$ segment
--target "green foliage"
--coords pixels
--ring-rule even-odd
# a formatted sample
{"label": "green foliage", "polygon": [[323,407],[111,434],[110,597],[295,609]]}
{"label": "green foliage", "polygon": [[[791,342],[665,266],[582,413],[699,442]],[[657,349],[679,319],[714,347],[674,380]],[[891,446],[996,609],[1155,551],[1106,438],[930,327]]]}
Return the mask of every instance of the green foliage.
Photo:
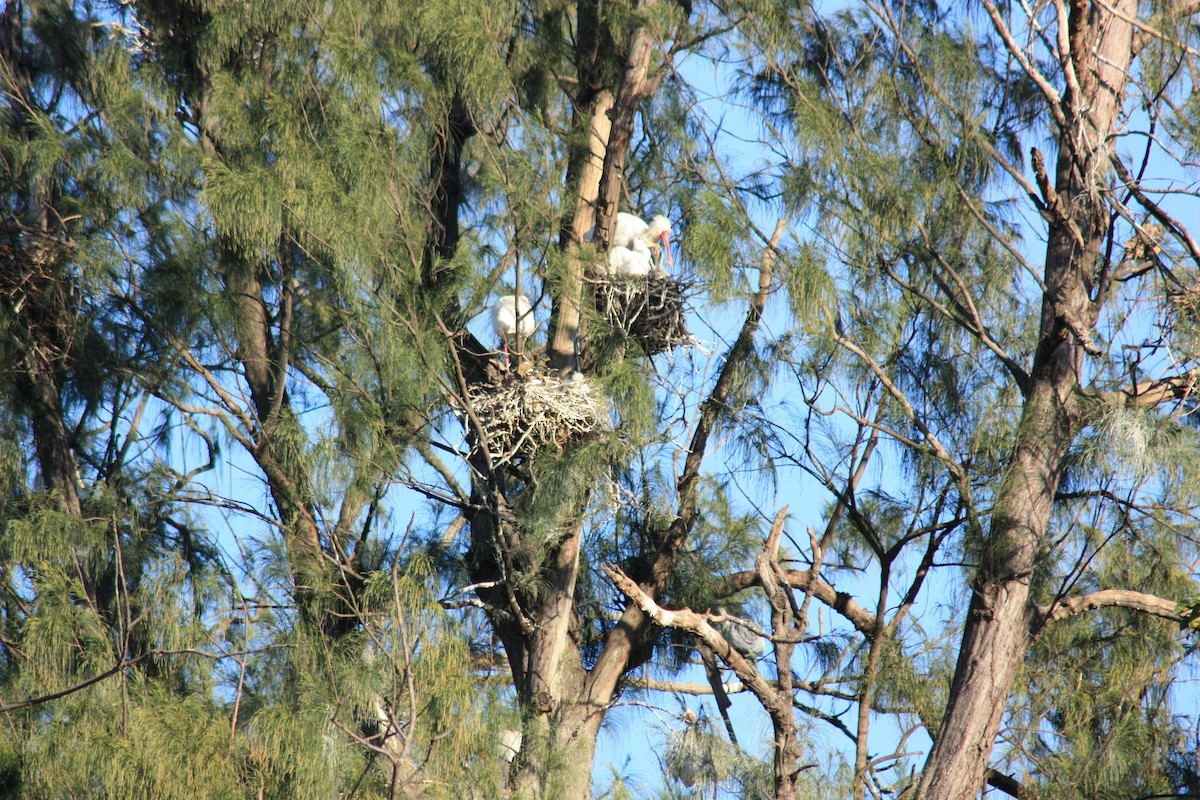
{"label": "green foliage", "polygon": [[[654,599],[668,608],[728,609],[766,626],[762,591],[751,584],[773,506],[793,503],[778,566],[834,585],[834,609],[793,587],[803,627],[792,665],[757,662],[764,679],[795,674],[797,724],[861,739],[875,777],[914,766],[853,720],[871,642],[846,609],[884,616],[869,723],[888,718],[936,728],[949,691],[960,588],[1009,541],[992,537],[994,502],[1011,477],[1031,362],[1043,332],[1042,228],[1028,200],[1027,152],[1057,135],[1040,90],[974,13],[930,4],[822,8],[753,1],[733,5],[377,0],[320,4],[145,2],[103,8],[33,0],[11,6],[23,25],[6,28],[0,130],[0,527],[0,696],[11,735],[0,744],[0,793],[21,797],[507,797],[535,780],[545,796],[585,792],[595,726],[619,699],[589,683],[610,641],[620,670],[691,682],[697,672],[692,635],[654,629],[623,642],[625,600],[600,570],[614,563],[645,585],[666,567]],[[1090,291],[1103,304],[1093,352],[1080,359],[1079,427],[1031,581],[1037,603],[1115,587],[1173,600],[1186,628],[1196,628],[1194,521],[1199,453],[1183,409],[1133,409],[1150,369],[1195,355],[1196,321],[1182,245],[1121,238],[1137,214],[1115,206],[1105,252]],[[474,455],[461,384],[499,366],[485,313],[495,295],[520,289],[536,301],[542,329],[529,348],[538,370],[575,275],[605,259],[592,243],[565,246],[588,152],[591,103],[622,85],[635,32],[649,35],[655,93],[638,107],[618,194],[621,209],[672,217],[697,342],[651,358],[601,319],[583,289],[582,363],[590,388],[611,400],[613,431],[496,468]],[[1057,622],[1041,633],[1007,717],[1008,765],[1028,775],[1032,796],[1097,797],[1172,791],[1185,782],[1171,680],[1183,658],[1177,624],[1110,609]],[[711,792],[755,796],[770,791],[770,761],[731,746],[707,721],[668,740],[667,772],[698,756]],[[800,795],[844,795],[853,780],[814,735]],[[1139,72],[1146,98],[1170,97],[1181,55],[1153,36]],[[1188,96],[1146,113],[1192,152],[1200,113]],[[511,767],[496,749],[499,734],[522,729],[526,744]],[[748,306],[764,264],[772,268],[762,317]],[[747,317],[759,328],[743,356],[727,355]],[[615,775],[607,797],[654,793]],[[1152,29],[1191,35],[1183,20],[1162,19]],[[48,353],[42,374],[22,359]]]}

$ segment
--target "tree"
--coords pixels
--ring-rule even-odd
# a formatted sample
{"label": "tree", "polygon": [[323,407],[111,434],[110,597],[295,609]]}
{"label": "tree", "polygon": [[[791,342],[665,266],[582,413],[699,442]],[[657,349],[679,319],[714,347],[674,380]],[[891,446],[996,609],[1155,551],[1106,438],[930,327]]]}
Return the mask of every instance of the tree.
{"label": "tree", "polygon": [[[359,1],[333,4],[7,4],[4,55],[8,236],[4,260],[5,322],[5,420],[21,443],[7,463],[3,700],[19,736],[2,761],[28,793],[309,795],[587,797],[601,723],[631,694],[712,693],[725,732],[704,721],[705,747],[737,764],[743,787],[762,783],[762,763],[739,752],[730,695],[751,693],[771,724],[770,770],[775,798],[837,792],[814,728],[842,737],[851,794],[973,797],[986,782],[1017,797],[1179,792],[1190,786],[1169,689],[1195,605],[1195,431],[1187,412],[1199,351],[1193,346],[1195,247],[1184,223],[1192,197],[1162,164],[1193,145],[1188,8],[1058,2],[1038,9],[862,3],[828,14],[798,3]],[[598,298],[619,210],[669,214],[682,236],[689,320],[715,355],[684,341],[662,354],[607,317]],[[588,424],[527,444],[528,429],[506,439],[503,404],[532,396],[584,399]],[[544,332],[507,359],[480,318],[497,295],[527,295]],[[714,116],[695,64],[720,65],[716,80],[752,109],[753,164],[742,163],[742,123]],[[220,468],[254,476],[253,490],[212,478]],[[965,584],[970,604],[938,603]]]}
{"label": "tree", "polygon": [[[970,602],[944,711],[923,721],[935,741],[916,787],[917,797],[973,797],[989,776],[989,758],[1029,651],[1062,620],[1091,609],[1121,607],[1180,623],[1177,605],[1193,582],[1177,556],[1193,548],[1194,461],[1172,448],[1193,438],[1186,402],[1197,369],[1178,298],[1195,266],[1192,238],[1173,207],[1193,196],[1178,183],[1155,184],[1158,164],[1187,164],[1189,112],[1177,113],[1171,97],[1189,87],[1178,68],[1189,61],[1187,32],[1176,26],[1194,12],[1186,4],[1166,7],[1140,22],[1137,4],[1052,3],[1026,18],[1021,9],[982,2],[977,13],[871,2],[834,20],[763,13],[764,25],[749,36],[762,52],[753,86],[801,141],[791,172],[803,190],[820,192],[820,219],[853,292],[829,312],[827,334],[868,389],[837,405],[858,427],[897,442],[915,479],[915,492],[873,499],[869,511],[855,510],[856,475],[830,486],[877,560],[882,589],[876,622],[882,623],[887,586],[901,548],[923,540],[925,547],[896,619],[911,605],[925,572],[958,552],[971,569]],[[1155,443],[1162,460],[1113,470],[1097,454],[1121,454],[1133,436]],[[1140,553],[1136,568],[1110,569],[1124,547]],[[905,532],[899,536],[882,521],[897,515]],[[1031,230],[1016,224],[1022,214],[1041,223]],[[797,38],[777,38],[790,22]]]}

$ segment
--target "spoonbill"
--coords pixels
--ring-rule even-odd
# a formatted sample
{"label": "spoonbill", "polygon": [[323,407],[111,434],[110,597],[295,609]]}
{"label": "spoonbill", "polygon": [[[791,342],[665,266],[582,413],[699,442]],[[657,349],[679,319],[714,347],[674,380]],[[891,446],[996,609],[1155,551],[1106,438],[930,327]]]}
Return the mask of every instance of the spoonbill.
{"label": "spoonbill", "polygon": [[[649,247],[664,253],[667,265],[674,268],[673,254],[670,245],[671,223],[664,215],[655,215],[649,223],[632,213],[618,212],[616,224],[610,244],[610,250],[620,247],[633,249],[636,242],[643,242]],[[585,234],[584,240],[592,241],[595,231],[594,227]],[[660,263],[654,263],[655,272],[663,273]],[[644,275],[645,271],[637,274]]]}
{"label": "spoonbill", "polygon": [[506,370],[509,365],[509,347],[511,342],[519,355],[523,350],[524,342],[536,331],[537,323],[533,315],[532,303],[523,295],[507,295],[499,298],[493,305],[491,311],[493,329],[502,342]]}
{"label": "spoonbill", "polygon": [[622,245],[615,245],[610,248],[608,255],[608,274],[612,276],[625,277],[643,277],[649,274],[653,259],[651,250],[648,244],[640,238],[635,238],[628,246]]}
{"label": "spoonbill", "polygon": [[[659,249],[665,256],[667,264],[673,268],[674,264],[670,243],[671,227],[670,221],[663,215],[655,215],[649,223],[632,214],[621,212],[617,214],[617,222],[612,241],[613,246],[633,247],[635,241],[642,241],[649,247]],[[661,258],[658,267],[661,272]]]}

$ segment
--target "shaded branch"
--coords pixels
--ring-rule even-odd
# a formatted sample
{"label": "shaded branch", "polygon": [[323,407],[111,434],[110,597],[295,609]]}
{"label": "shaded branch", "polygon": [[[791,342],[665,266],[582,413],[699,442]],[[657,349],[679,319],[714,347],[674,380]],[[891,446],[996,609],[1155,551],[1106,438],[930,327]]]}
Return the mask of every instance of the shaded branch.
{"label": "shaded branch", "polygon": [[989,769],[986,778],[987,784],[1010,796],[1019,800],[1030,796],[1028,791],[1021,782],[1009,775],[1002,773],[995,769]]}

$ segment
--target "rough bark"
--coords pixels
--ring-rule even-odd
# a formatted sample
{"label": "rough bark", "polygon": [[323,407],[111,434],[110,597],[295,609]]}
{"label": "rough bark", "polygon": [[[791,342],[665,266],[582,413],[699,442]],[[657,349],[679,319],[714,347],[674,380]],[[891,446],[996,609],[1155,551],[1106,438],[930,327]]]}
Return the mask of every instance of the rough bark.
{"label": "rough bark", "polygon": [[1053,187],[1040,180],[1049,228],[1040,334],[1009,473],[998,491],[968,611],[949,702],[921,777],[917,796],[931,800],[966,800],[979,794],[988,774],[988,763],[1016,675],[1031,645],[1030,626],[1038,613],[1029,592],[1034,563],[1046,541],[1047,528],[1069,448],[1080,429],[1079,374],[1084,354],[1093,349],[1089,337],[1098,313],[1091,294],[1106,227],[1106,215],[1101,196],[1109,159],[1108,140],[1117,123],[1132,54],[1136,2],[1126,0],[1110,5],[1075,0],[1067,10],[1066,28],[1058,38],[1065,90],[1057,110],[1066,123],[1061,132]]}

